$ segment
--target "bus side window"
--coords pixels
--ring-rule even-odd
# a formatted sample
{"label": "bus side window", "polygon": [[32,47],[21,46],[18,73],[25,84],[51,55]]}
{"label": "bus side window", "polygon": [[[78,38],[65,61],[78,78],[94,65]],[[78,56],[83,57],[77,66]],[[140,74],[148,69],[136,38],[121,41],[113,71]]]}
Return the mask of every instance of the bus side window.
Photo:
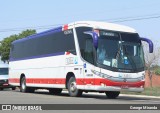
{"label": "bus side window", "polygon": [[92,38],[87,38],[85,42],[85,46],[84,55],[84,59],[90,63],[93,64],[94,62],[93,49],[93,45],[92,41],[93,43]]}

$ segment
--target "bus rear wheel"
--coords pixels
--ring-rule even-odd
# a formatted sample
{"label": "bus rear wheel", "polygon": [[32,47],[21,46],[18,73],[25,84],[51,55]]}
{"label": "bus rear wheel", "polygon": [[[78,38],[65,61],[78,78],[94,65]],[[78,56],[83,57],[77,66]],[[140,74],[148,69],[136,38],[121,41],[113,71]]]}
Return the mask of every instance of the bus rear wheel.
{"label": "bus rear wheel", "polygon": [[50,90],[49,88],[49,93],[52,94],[56,95],[61,94],[62,90],[63,89],[55,88],[51,88]]}
{"label": "bus rear wheel", "polygon": [[16,90],[16,87],[12,87],[12,90]]}
{"label": "bus rear wheel", "polygon": [[120,93],[119,91],[106,91],[105,93],[108,98],[110,99],[114,99],[118,97]]}
{"label": "bus rear wheel", "polygon": [[20,81],[20,91],[24,93],[31,92],[29,93],[34,93],[35,89],[34,88],[30,88],[26,86],[26,78],[24,77],[22,77]]}
{"label": "bus rear wheel", "polygon": [[75,77],[70,77],[70,78],[67,85],[68,85],[68,89],[69,95],[73,97],[80,96],[82,95],[82,90],[77,89]]}

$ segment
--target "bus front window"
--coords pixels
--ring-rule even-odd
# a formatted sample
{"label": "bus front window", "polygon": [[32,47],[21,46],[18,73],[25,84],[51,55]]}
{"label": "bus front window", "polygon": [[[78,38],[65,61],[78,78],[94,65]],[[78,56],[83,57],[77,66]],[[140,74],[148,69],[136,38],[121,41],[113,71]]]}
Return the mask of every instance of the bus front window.
{"label": "bus front window", "polygon": [[142,46],[140,41],[139,38],[138,34],[134,33],[121,33],[108,31],[100,30],[99,33],[98,43],[97,54],[97,61],[100,66],[100,67],[109,69],[110,70],[119,71],[136,72],[140,71],[144,69],[144,62]]}
{"label": "bus front window", "polygon": [[0,75],[8,75],[8,68],[0,68]]}

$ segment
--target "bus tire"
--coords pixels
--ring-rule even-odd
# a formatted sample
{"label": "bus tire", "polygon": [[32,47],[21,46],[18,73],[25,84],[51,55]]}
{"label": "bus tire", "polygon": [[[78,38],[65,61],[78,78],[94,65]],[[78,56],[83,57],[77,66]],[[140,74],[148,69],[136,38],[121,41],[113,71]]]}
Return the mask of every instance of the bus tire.
{"label": "bus tire", "polygon": [[106,91],[105,93],[108,98],[110,99],[114,99],[118,97],[120,93],[119,91]]}
{"label": "bus tire", "polygon": [[20,91],[24,93],[28,92],[28,89],[26,85],[26,81],[25,77],[22,77],[20,81]]}
{"label": "bus tire", "polygon": [[68,91],[70,96],[75,97],[83,95],[82,94],[82,90],[77,89],[75,77],[70,77],[70,78],[67,85],[68,85]]}
{"label": "bus tire", "polygon": [[28,87],[26,85],[26,80],[25,76],[21,78],[20,85],[20,91],[24,93],[34,93],[35,89],[36,88]]}
{"label": "bus tire", "polygon": [[12,87],[12,90],[15,90],[16,88],[17,87]]}
{"label": "bus tire", "polygon": [[62,90],[63,89],[55,88],[51,88],[50,90],[49,88],[49,93],[54,95],[58,95],[61,94]]}

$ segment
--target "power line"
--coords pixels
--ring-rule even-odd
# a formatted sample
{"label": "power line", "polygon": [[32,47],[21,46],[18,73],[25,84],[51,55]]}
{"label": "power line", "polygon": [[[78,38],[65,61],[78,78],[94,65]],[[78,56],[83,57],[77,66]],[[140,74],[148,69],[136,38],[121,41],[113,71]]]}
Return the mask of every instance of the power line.
{"label": "power line", "polygon": [[160,18],[160,15],[157,16],[147,17],[136,18],[128,19],[121,20],[117,20],[113,21],[115,20],[111,21],[111,22],[115,23],[116,22],[122,22],[131,21],[142,20],[153,19]]}
{"label": "power line", "polygon": [[[114,23],[120,22],[135,21],[143,20],[154,19],[160,18],[160,15],[154,15],[156,16],[142,17],[132,17],[120,18],[110,19],[96,20],[99,21],[106,21]],[[16,28],[5,29],[1,29],[0,32],[6,32],[21,31],[27,29],[34,29],[38,30],[43,29],[50,29],[52,27],[64,25],[65,24],[56,24],[52,25],[48,25],[42,26],[30,27]]]}
{"label": "power line", "polygon": [[[115,20],[113,21],[118,20],[123,20],[136,18],[140,18],[149,17],[160,16],[160,14],[158,13],[153,14],[148,15],[134,16],[125,17],[115,18],[107,19],[104,21],[108,20],[106,21],[110,21]],[[105,20],[100,20],[103,21]]]}

